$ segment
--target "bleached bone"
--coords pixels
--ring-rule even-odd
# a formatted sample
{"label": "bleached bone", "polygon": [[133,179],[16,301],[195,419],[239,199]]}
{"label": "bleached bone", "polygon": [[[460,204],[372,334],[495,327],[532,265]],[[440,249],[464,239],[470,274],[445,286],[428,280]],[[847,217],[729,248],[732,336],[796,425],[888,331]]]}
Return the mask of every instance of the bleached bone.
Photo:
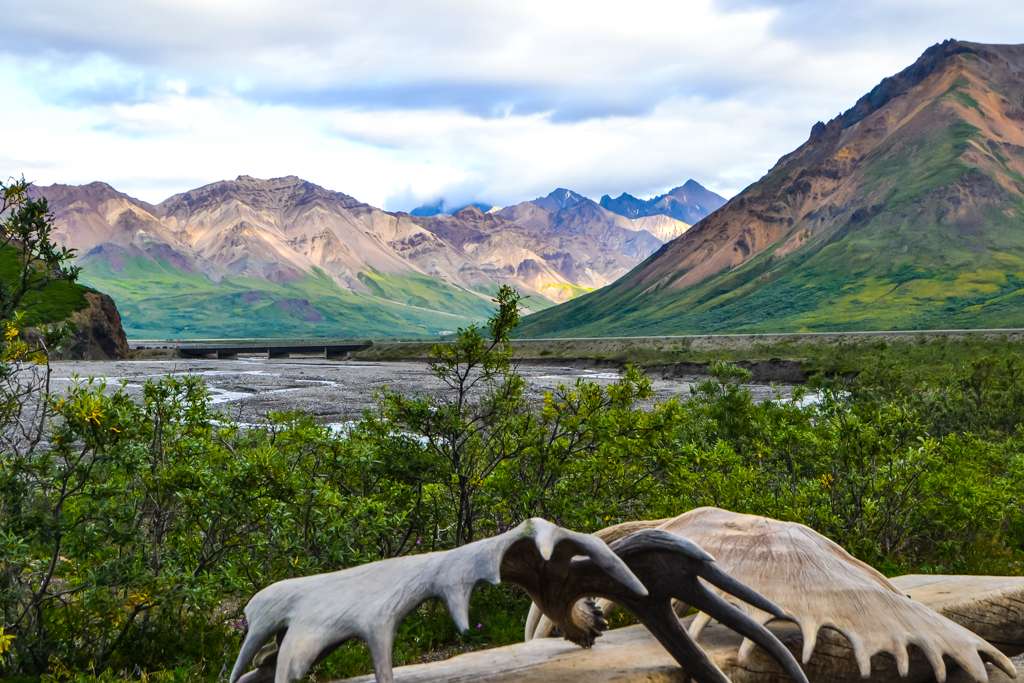
{"label": "bleached bone", "polygon": [[[317,662],[345,641],[357,637],[369,644],[378,683],[393,682],[391,654],[396,625],[415,607],[432,596],[444,600],[460,631],[468,628],[468,601],[475,583],[507,581],[524,587],[542,611],[571,640],[587,648],[606,626],[601,612],[582,599],[590,594],[613,600],[634,612],[697,681],[728,681],[689,638],[669,608],[670,594],[685,585],[684,594],[696,594],[725,623],[764,646],[797,681],[806,681],[794,658],[768,630],[700,585],[697,574],[773,614],[782,615],[781,609],[720,573],[709,556],[689,541],[661,532],[650,532],[618,543],[614,551],[597,538],[563,529],[541,519],[532,519],[503,534],[448,551],[385,560],[342,571],[279,582],[257,593],[245,609],[249,627],[231,676],[231,683],[284,682],[300,679]],[[668,591],[658,577],[667,572],[680,578]],[[256,669],[240,676],[256,656]],[[652,580],[651,594],[638,575]],[[274,637],[278,646],[263,647]]]}
{"label": "bleached bone", "polygon": [[[791,615],[801,630],[803,643],[802,659],[805,665],[811,660],[821,627],[833,629],[847,638],[862,677],[871,675],[871,656],[885,651],[894,657],[898,674],[906,678],[909,668],[908,646],[913,645],[925,655],[940,683],[946,679],[945,655],[953,659],[974,681],[987,682],[986,659],[1011,676],[1016,676],[1012,663],[996,648],[976,634],[906,596],[875,569],[852,556],[840,546],[804,525],[714,508],[699,508],[672,519],[649,522],[631,522],[599,531],[595,535],[608,541],[628,536],[646,526],[692,540],[713,554],[724,571],[767,597]],[[527,621],[535,626],[526,638],[548,636],[557,626],[532,609]],[[738,606],[763,625],[777,617],[752,604]],[[690,625],[690,635],[696,638],[714,615],[702,610]],[[749,654],[753,644],[745,638],[739,652],[741,661]]]}
{"label": "bleached bone", "polygon": [[[628,592],[645,594],[647,590],[603,541],[557,527],[541,519],[531,519],[500,535],[450,550],[388,559],[332,573],[285,580],[257,592],[245,608],[248,630],[229,680],[234,683],[268,640],[277,637],[277,651],[264,657],[257,669],[241,679],[247,683],[272,678],[278,683],[301,679],[315,663],[348,639],[357,638],[366,642],[372,655],[376,677],[380,683],[392,682],[392,648],[395,631],[401,620],[423,601],[436,597],[444,601],[460,632],[469,628],[469,597],[475,585],[481,581],[500,583],[503,558],[529,548],[544,561],[558,549],[560,558],[567,552],[586,555]],[[580,633],[578,637],[585,643],[587,636]]]}
{"label": "bleached bone", "polygon": [[707,588],[702,580],[781,619],[786,619],[785,613],[774,604],[721,571],[712,557],[690,541],[660,530],[646,530],[616,541],[610,546],[647,588],[646,596],[631,592],[588,558],[572,558],[572,548],[559,548],[549,564],[541,566],[539,558],[533,553],[510,553],[502,567],[502,577],[525,588],[540,608],[544,620],[556,625],[565,637],[580,643],[579,615],[602,614],[595,604],[580,600],[585,597],[597,596],[625,607],[658,639],[691,678],[701,683],[725,683],[729,680],[685,632],[672,609],[672,600],[684,600],[709,611],[725,625],[762,646],[795,681],[805,683],[807,679],[791,654],[769,630]]}

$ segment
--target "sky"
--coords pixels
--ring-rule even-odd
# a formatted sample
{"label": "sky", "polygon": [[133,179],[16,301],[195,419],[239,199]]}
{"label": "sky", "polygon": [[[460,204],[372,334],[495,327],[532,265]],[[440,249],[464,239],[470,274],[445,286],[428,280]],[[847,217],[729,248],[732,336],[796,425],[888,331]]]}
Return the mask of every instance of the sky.
{"label": "sky", "polygon": [[851,2],[796,0],[620,0],[412,1],[262,0],[0,0],[0,177],[21,176],[40,184],[103,181],[150,203],[203,184],[244,174],[260,177],[295,175],[386,209],[403,210],[442,197],[453,203],[477,200],[502,205],[546,194],[560,186],[591,196],[624,192],[648,197],[692,178],[728,197],[765,174],[778,158],[805,141],[813,124],[841,113],[884,77],[910,64],[930,45],[948,38],[997,43],[1020,42],[1024,3],[1019,0],[862,0]]}

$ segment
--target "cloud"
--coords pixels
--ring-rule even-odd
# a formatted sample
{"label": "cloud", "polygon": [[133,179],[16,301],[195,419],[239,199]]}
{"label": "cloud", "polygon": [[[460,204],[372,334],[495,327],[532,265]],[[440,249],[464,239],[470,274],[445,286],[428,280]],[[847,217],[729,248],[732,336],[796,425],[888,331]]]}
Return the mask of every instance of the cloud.
{"label": "cloud", "polygon": [[934,43],[946,38],[995,43],[1015,43],[1021,40],[1020,26],[1024,23],[1024,3],[1006,0],[987,0],[981,3],[962,0],[860,0],[856,2],[824,2],[816,0],[719,0],[719,6],[726,11],[745,11],[776,9],[770,29],[774,35],[797,42],[806,48],[839,50],[866,49],[875,52],[891,52],[902,44]]}
{"label": "cloud", "polygon": [[8,132],[0,174],[23,172],[41,182],[106,180],[151,202],[198,184],[244,173],[259,176],[295,174],[388,208],[405,208],[442,195],[455,202],[477,199],[503,204],[547,193],[553,186],[568,186],[587,194],[655,194],[692,177],[727,195],[762,175],[778,158],[804,140],[813,122],[836,115],[884,77],[911,63],[928,45],[950,36],[993,42],[1015,40],[1013,28],[1024,23],[1024,7],[1015,1],[992,1],[984,13],[974,3],[939,0],[845,3],[708,0],[584,1],[493,3],[447,0],[432,3],[235,0],[46,2],[21,4],[0,0],[0,85],[6,94],[0,124]]}
{"label": "cloud", "polygon": [[[144,70],[150,79],[176,75],[195,83],[261,102],[307,106],[455,106],[483,115],[551,110],[564,119],[644,111],[683,88],[697,92],[724,78],[743,81],[752,77],[743,68],[715,74],[702,68],[708,60],[727,52],[716,35],[726,34],[753,50],[761,49],[772,13],[758,9],[719,13],[708,0],[683,3],[637,1],[625,17],[620,3],[567,1],[552,3],[529,0],[507,4],[466,2],[410,3],[404,2],[336,3],[313,0],[291,3],[169,3],[140,0],[133,3],[54,0],[18,8],[0,27],[0,50],[54,64],[102,58]],[[95,94],[121,103],[149,85],[143,80],[124,89],[96,88]]]}

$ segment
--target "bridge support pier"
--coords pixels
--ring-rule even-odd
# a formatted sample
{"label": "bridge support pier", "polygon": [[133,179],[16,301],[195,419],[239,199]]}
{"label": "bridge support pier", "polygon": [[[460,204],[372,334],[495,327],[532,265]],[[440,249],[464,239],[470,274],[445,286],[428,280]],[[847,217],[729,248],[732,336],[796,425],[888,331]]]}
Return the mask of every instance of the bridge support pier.
{"label": "bridge support pier", "polygon": [[369,341],[347,341],[339,339],[311,340],[271,340],[232,340],[198,340],[194,342],[167,342],[169,348],[176,348],[179,356],[189,358],[204,358],[235,359],[241,354],[257,354],[266,353],[269,359],[289,358],[293,355],[316,355],[324,358],[337,359],[351,358],[350,353],[368,348],[373,344]]}
{"label": "bridge support pier", "polygon": [[217,352],[210,352],[191,350],[178,350],[178,355],[183,358],[202,359],[210,359],[217,358]]}

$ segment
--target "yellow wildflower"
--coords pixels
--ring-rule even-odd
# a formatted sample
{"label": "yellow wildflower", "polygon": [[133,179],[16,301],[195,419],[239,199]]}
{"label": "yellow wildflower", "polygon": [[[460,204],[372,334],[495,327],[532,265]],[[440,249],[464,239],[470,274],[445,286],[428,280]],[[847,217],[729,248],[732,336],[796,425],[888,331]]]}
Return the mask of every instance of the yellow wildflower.
{"label": "yellow wildflower", "polygon": [[5,628],[0,625],[0,657],[12,649],[15,638],[14,634],[5,633]]}

